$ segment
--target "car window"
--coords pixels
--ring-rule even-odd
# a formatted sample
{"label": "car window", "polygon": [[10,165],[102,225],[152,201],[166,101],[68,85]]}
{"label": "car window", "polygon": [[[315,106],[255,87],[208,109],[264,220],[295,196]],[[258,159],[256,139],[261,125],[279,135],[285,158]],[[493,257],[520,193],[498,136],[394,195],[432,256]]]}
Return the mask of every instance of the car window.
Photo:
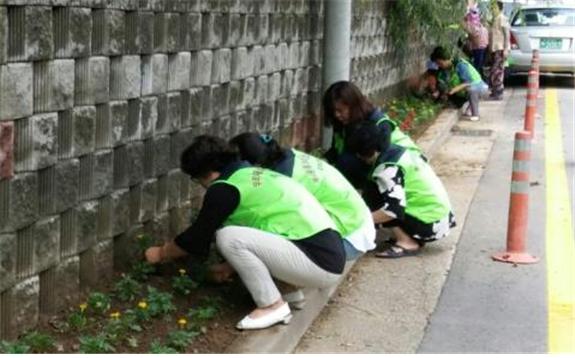
{"label": "car window", "polygon": [[575,26],[575,9],[563,8],[543,8],[539,9],[523,9],[516,14],[512,22],[511,26]]}

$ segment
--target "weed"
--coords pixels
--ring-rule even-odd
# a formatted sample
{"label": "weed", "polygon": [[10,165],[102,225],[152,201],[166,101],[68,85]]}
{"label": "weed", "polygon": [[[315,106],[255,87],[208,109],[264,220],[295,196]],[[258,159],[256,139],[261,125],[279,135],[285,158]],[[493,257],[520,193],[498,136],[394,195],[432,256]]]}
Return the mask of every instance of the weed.
{"label": "weed", "polygon": [[73,330],[80,331],[84,330],[88,324],[88,320],[86,316],[83,312],[78,312],[76,311],[69,315],[67,323],[69,328]]}
{"label": "weed", "polygon": [[138,248],[143,252],[153,244],[154,240],[151,236],[144,234],[136,236],[136,239],[138,244]]}
{"label": "weed", "polygon": [[99,334],[95,337],[91,336],[84,336],[79,338],[80,343],[80,347],[79,349],[80,353],[110,353],[115,352],[115,349],[110,343],[107,336],[103,334]]}
{"label": "weed", "polygon": [[133,301],[138,295],[142,289],[142,285],[137,280],[133,279],[130,275],[122,274],[122,278],[117,282],[114,288],[114,291],[116,295],[120,300],[125,302],[128,301]]}

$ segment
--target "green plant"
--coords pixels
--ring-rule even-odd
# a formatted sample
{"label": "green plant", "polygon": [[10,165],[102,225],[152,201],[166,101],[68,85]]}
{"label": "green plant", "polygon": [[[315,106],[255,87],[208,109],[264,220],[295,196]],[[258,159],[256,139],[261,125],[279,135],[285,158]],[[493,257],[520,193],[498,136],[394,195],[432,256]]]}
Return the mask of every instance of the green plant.
{"label": "green plant", "polygon": [[33,353],[42,353],[50,351],[54,349],[56,342],[54,338],[49,335],[44,333],[40,333],[36,331],[32,331],[23,336],[20,340],[24,345],[28,346]]}
{"label": "green plant", "polygon": [[14,342],[0,341],[0,353],[9,354],[22,354],[29,353],[30,349],[31,348],[27,345],[21,342]]}
{"label": "green plant", "polygon": [[167,314],[175,311],[176,308],[172,301],[173,297],[171,294],[165,292],[161,292],[154,288],[148,285],[148,292],[147,301],[148,309],[150,316],[154,317],[163,314]]}
{"label": "green plant", "polygon": [[195,289],[198,287],[198,284],[189,277],[184,269],[179,270],[180,275],[172,277],[172,287],[174,291],[178,294],[183,295],[187,295],[191,293]]}
{"label": "green plant", "polygon": [[219,310],[220,309],[216,306],[207,306],[203,307],[200,307],[193,309],[188,310],[188,315],[191,319],[201,321],[208,320],[216,316]]}
{"label": "green plant", "polygon": [[122,278],[118,281],[114,287],[114,291],[116,295],[120,300],[124,301],[133,301],[139,294],[142,288],[141,283],[134,279],[128,274],[122,274]]}
{"label": "green plant", "polygon": [[166,338],[167,340],[166,344],[170,347],[175,349],[179,351],[184,351],[187,346],[191,343],[194,338],[200,334],[200,333],[196,331],[179,330],[173,331],[168,334]]}
{"label": "green plant", "polygon": [[137,236],[136,237],[136,238],[139,250],[143,252],[153,244],[154,240],[152,237],[146,234],[142,234]]}
{"label": "green plant", "polygon": [[71,330],[81,331],[85,329],[88,324],[88,319],[84,313],[75,311],[75,312],[71,313],[67,320],[68,328],[73,329]]}
{"label": "green plant", "polygon": [[136,332],[141,332],[143,328],[139,325],[137,316],[132,311],[128,311],[122,315],[118,312],[115,312],[110,315],[111,317],[104,329],[105,334],[113,343],[126,336],[127,332],[131,331]]}
{"label": "green plant", "polygon": [[110,296],[104,293],[99,292],[95,292],[90,294],[87,301],[88,305],[95,313],[99,314],[103,314],[110,309],[111,305],[111,300]]}
{"label": "green plant", "polygon": [[153,340],[150,346],[150,353],[157,354],[176,354],[179,352],[173,348],[163,345],[157,340]]}
{"label": "green plant", "polygon": [[149,277],[151,274],[155,272],[155,267],[151,264],[145,261],[139,261],[134,264],[132,268],[131,275],[135,280],[140,281],[146,281]]}
{"label": "green plant", "polygon": [[115,349],[110,343],[107,336],[104,334],[99,334],[96,336],[83,336],[79,338],[80,344],[79,349],[80,353],[110,353],[115,352]]}
{"label": "green plant", "polygon": [[388,8],[383,10],[387,15],[386,30],[388,37],[394,48],[395,58],[399,60],[397,64],[403,70],[405,66],[404,60],[411,50],[410,45],[416,43],[446,45],[455,43],[464,33],[459,24],[465,13],[465,2],[460,0],[436,0],[432,1],[414,0],[401,0],[382,3]]}

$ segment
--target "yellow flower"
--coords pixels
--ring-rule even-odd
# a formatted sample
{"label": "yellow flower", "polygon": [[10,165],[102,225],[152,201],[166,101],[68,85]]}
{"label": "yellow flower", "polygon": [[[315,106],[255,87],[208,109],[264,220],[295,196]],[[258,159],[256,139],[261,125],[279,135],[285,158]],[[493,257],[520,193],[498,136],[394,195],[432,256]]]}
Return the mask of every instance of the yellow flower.
{"label": "yellow flower", "polygon": [[179,269],[180,276],[181,274],[182,276],[186,274],[186,270],[184,269]]}
{"label": "yellow flower", "polygon": [[116,319],[116,320],[120,318],[120,312],[117,311],[115,312],[110,313],[110,318],[115,319]]}
{"label": "yellow flower", "polygon": [[88,306],[87,303],[83,303],[79,305],[80,310],[82,313],[86,310]]}
{"label": "yellow flower", "polygon": [[138,306],[139,308],[144,310],[147,309],[147,305],[148,306],[146,302],[144,301],[140,301],[138,304]]}
{"label": "yellow flower", "polygon": [[188,321],[184,318],[180,318],[177,322],[180,327],[183,328],[186,326],[187,322]]}

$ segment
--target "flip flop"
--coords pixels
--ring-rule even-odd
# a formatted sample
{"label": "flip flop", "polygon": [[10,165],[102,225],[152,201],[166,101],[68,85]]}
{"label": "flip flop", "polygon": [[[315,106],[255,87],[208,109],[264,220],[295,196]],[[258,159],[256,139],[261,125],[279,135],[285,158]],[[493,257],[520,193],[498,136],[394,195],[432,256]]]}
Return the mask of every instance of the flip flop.
{"label": "flip flop", "polygon": [[392,244],[389,248],[380,252],[376,253],[375,256],[381,258],[388,258],[388,259],[405,257],[410,256],[416,256],[420,252],[420,248],[416,249],[409,250],[402,247],[396,244]]}

